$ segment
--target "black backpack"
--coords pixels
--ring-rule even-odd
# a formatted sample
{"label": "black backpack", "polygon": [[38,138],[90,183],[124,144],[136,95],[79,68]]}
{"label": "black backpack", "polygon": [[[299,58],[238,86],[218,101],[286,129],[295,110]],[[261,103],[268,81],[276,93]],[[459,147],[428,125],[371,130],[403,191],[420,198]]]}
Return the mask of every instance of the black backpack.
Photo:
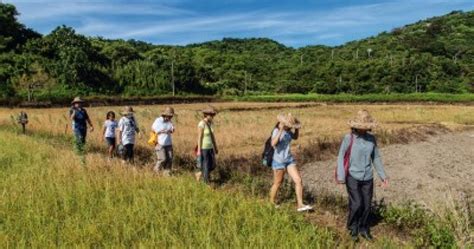
{"label": "black backpack", "polygon": [[263,165],[268,166],[266,167],[271,167],[272,165],[273,158],[274,152],[275,151],[273,146],[271,145],[272,137],[270,136],[266,141],[265,143],[264,150],[262,154],[262,161]]}

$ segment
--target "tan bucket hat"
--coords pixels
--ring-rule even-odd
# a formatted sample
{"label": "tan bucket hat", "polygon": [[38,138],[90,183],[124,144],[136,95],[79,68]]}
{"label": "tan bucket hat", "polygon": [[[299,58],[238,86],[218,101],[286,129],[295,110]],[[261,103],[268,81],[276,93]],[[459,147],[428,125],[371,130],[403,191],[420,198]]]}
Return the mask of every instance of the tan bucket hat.
{"label": "tan bucket hat", "polygon": [[75,97],[71,103],[72,104],[79,103],[83,103],[86,102],[79,97]]}
{"label": "tan bucket hat", "polygon": [[301,128],[301,124],[299,120],[296,118],[290,113],[286,114],[279,114],[277,117],[278,122],[282,123],[283,125],[288,127],[291,128],[299,129]]}
{"label": "tan bucket hat", "polygon": [[160,114],[163,116],[170,116],[170,117],[174,116],[175,112],[174,113],[174,108],[170,107],[166,107],[164,111]]}
{"label": "tan bucket hat", "polygon": [[213,106],[209,105],[204,109],[203,108],[202,113],[207,114],[216,115],[218,112]]}
{"label": "tan bucket hat", "polygon": [[371,116],[367,110],[360,110],[359,112],[358,110],[356,117],[355,117],[348,122],[348,123],[351,128],[368,130],[373,129],[378,125],[377,121]]}
{"label": "tan bucket hat", "polygon": [[135,113],[134,112],[133,108],[130,106],[126,106],[121,113],[123,116],[131,114]]}

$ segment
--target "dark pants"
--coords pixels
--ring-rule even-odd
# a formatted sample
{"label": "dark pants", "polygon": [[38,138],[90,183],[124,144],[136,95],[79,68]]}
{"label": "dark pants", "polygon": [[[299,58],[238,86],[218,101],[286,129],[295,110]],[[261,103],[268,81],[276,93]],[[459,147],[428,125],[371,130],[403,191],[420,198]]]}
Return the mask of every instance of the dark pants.
{"label": "dark pants", "polygon": [[363,181],[359,181],[348,175],[346,182],[346,184],[349,200],[349,213],[347,223],[347,228],[352,231],[359,232],[364,232],[369,231],[368,217],[370,213],[371,207],[371,202],[373,194],[373,180]]}
{"label": "dark pants", "polygon": [[123,159],[128,162],[133,162],[134,158],[134,144],[128,144],[124,145],[124,152]]}
{"label": "dark pants", "polygon": [[87,129],[86,128],[80,129],[76,128],[75,130],[74,128],[75,143],[75,147],[76,151],[79,155],[83,155],[85,151],[85,146],[87,133]]}
{"label": "dark pants", "polygon": [[21,123],[22,129],[22,133],[25,134],[26,134],[26,124],[25,123]]}
{"label": "dark pants", "polygon": [[215,154],[213,149],[202,149],[201,152],[201,171],[203,176],[203,180],[206,184],[207,183],[209,182],[210,174],[215,168],[215,163],[216,165],[215,158]]}

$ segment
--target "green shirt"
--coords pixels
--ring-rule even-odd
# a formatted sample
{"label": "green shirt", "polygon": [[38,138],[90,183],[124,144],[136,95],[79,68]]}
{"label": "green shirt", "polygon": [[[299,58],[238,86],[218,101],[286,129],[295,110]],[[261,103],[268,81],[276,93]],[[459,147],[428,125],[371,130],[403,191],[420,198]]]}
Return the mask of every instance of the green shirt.
{"label": "green shirt", "polygon": [[[358,181],[365,181],[373,179],[373,171],[372,167],[374,167],[377,173],[383,181],[386,177],[386,176],[374,135],[367,133],[363,135],[358,135],[354,134],[353,143],[349,163],[349,174]],[[347,134],[344,138],[341,145],[338,157],[338,164],[337,171],[338,181],[345,182],[344,161],[344,156],[350,144],[351,134]]]}
{"label": "green shirt", "polygon": [[201,121],[198,125],[199,128],[204,129],[202,141],[201,149],[212,149],[214,148],[211,135],[211,131],[214,132],[214,130],[212,126],[212,124],[208,125],[204,122],[206,121]]}

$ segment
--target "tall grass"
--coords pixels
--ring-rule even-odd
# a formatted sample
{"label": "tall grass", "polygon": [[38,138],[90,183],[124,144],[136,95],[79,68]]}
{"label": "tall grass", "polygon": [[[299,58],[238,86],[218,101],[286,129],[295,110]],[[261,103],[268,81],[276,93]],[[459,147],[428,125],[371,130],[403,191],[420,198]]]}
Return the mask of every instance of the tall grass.
{"label": "tall grass", "polygon": [[214,191],[207,186],[197,183],[187,176],[160,179],[145,171],[136,171],[113,164],[109,165],[98,156],[91,155],[90,161],[95,162],[85,168],[80,166],[72,152],[36,142],[25,136],[19,137],[4,131],[0,131],[0,175],[0,188],[2,195],[0,205],[0,247],[4,248],[99,247],[128,248],[132,247],[219,248],[331,248],[336,246],[333,233],[326,229],[316,227],[304,221],[302,217],[289,210],[278,210],[264,202],[236,193]]}
{"label": "tall grass", "polygon": [[[359,109],[366,108],[380,123],[379,129],[374,132],[395,132],[406,128],[429,124],[442,124],[450,127],[457,126],[474,125],[474,106],[458,106],[442,105],[436,106],[414,105],[407,106],[401,105],[368,105],[364,106],[356,105],[311,105],[303,108],[295,103],[216,103],[217,108],[222,111],[215,118],[216,138],[220,148],[219,159],[226,159],[234,157],[243,157],[248,158],[260,154],[264,143],[270,134],[276,122],[277,113],[290,112],[299,118],[302,123],[301,136],[295,143],[294,149],[304,149],[312,146],[322,140],[339,140],[348,130],[347,122]],[[174,120],[176,132],[173,136],[176,154],[185,154],[190,156],[196,144],[197,130],[197,124],[202,117],[199,111],[207,104],[181,104],[174,105],[176,112]],[[41,131],[53,134],[71,134],[69,121],[66,116],[68,108],[53,108],[51,109],[26,109],[31,119],[27,129],[35,133]],[[148,133],[155,118],[159,116],[164,106],[135,106],[137,120],[144,135],[137,143],[140,147],[149,147],[146,143]],[[91,107],[87,109],[96,128],[95,132],[88,134],[88,144],[93,144],[98,147],[104,145],[101,139],[100,129],[105,119],[105,115],[109,109],[119,113],[122,107],[118,106],[111,106],[107,107]],[[11,124],[10,116],[16,116],[20,109],[0,109],[0,124]],[[302,153],[295,151],[296,156]]]}

